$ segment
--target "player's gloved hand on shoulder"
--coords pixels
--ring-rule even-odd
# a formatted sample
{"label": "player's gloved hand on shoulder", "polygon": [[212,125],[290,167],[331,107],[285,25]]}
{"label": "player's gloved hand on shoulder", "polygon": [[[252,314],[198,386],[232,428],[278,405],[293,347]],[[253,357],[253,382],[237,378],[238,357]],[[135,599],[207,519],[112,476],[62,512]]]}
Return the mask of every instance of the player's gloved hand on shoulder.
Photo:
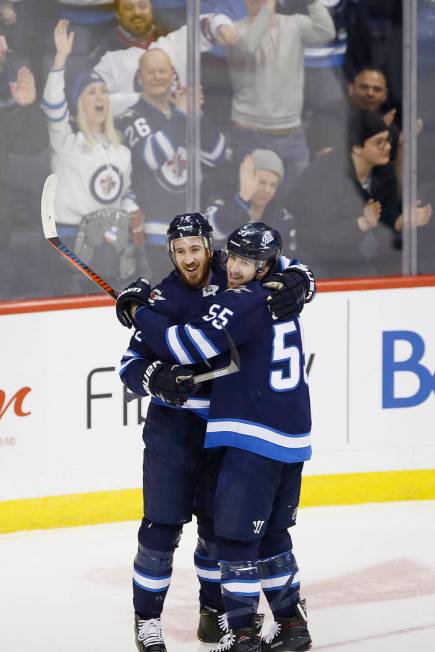
{"label": "player's gloved hand on shoulder", "polygon": [[263,286],[273,291],[267,299],[268,303],[268,307],[273,316],[279,320],[292,319],[300,314],[304,306],[314,295],[314,278],[311,271],[304,266],[304,271],[301,269],[289,268],[281,272],[277,272],[272,274],[265,279]]}
{"label": "player's gloved hand on shoulder", "polygon": [[116,304],[116,314],[118,319],[123,326],[130,328],[134,325],[132,310],[133,304],[143,305],[147,305],[151,291],[151,287],[148,281],[144,278],[139,278],[124,289],[118,296]]}
{"label": "player's gloved hand on shoulder", "polygon": [[177,407],[181,407],[187,400],[190,396],[198,391],[200,384],[194,384],[192,370],[187,367],[182,366],[159,361],[155,361],[147,367],[143,380],[143,387],[147,393],[168,403]]}

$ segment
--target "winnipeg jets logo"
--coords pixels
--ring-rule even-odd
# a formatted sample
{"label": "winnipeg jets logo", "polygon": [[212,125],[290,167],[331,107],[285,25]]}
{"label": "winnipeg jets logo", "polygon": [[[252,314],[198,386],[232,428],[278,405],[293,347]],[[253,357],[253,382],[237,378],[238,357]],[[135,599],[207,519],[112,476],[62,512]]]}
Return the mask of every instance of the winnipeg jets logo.
{"label": "winnipeg jets logo", "polygon": [[216,295],[219,290],[219,286],[217,285],[211,285],[204,287],[202,290],[203,297],[212,296],[216,296]]}
{"label": "winnipeg jets logo", "polygon": [[155,289],[150,293],[148,300],[149,305],[154,305],[156,301],[164,301],[167,299],[163,296],[162,295],[161,290]]}
{"label": "winnipeg jets logo", "polygon": [[111,204],[120,196],[123,186],[123,179],[122,174],[116,166],[108,166],[104,165],[97,169],[90,181],[90,189],[93,196],[100,204]]}
{"label": "winnipeg jets logo", "polygon": [[266,231],[263,236],[261,242],[263,246],[267,246],[267,245],[274,240],[273,235],[270,231]]}
{"label": "winnipeg jets logo", "polygon": [[255,534],[259,534],[264,524],[264,522],[263,520],[259,520],[257,521],[253,521],[254,531]]}

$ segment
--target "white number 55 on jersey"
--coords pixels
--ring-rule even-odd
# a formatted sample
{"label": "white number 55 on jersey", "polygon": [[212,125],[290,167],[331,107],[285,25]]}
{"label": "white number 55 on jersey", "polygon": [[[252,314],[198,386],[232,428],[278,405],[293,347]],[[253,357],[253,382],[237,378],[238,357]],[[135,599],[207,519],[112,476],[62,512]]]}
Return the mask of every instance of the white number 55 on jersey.
{"label": "white number 55 on jersey", "polygon": [[207,321],[211,321],[211,323],[216,329],[220,330],[227,325],[228,321],[228,317],[234,315],[233,311],[232,311],[227,308],[223,308],[218,304],[212,304],[209,310],[209,315],[203,316],[203,320]]}

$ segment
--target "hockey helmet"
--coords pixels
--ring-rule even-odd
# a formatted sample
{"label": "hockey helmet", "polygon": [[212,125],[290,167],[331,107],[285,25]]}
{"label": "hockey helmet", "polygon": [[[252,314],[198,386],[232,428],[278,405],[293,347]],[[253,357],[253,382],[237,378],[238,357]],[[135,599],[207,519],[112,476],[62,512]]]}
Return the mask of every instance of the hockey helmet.
{"label": "hockey helmet", "polygon": [[207,219],[200,213],[195,212],[177,215],[171,222],[167,231],[167,240],[168,252],[174,263],[174,256],[173,241],[177,239],[199,236],[203,238],[204,244],[211,254],[213,250],[213,230]]}
{"label": "hockey helmet", "polygon": [[282,238],[278,231],[261,222],[252,222],[241,226],[229,235],[226,245],[222,250],[221,259],[223,267],[225,268],[230,253],[242,258],[254,261],[256,264],[256,272],[262,272],[268,262],[274,264],[281,254],[282,248]]}

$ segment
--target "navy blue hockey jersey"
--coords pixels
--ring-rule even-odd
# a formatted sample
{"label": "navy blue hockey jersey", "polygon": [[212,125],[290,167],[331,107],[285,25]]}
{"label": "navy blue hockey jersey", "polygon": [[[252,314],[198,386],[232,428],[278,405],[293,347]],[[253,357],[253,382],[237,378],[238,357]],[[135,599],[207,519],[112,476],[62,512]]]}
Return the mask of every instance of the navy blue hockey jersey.
{"label": "navy blue hockey jersey", "polygon": [[231,446],[247,450],[274,459],[287,462],[299,462],[311,458],[310,432],[311,424],[309,392],[306,375],[300,320],[274,321],[266,306],[267,290],[256,280],[242,287],[228,290],[204,300],[202,313],[183,324],[173,325],[170,320],[147,307],[141,307],[136,314],[136,321],[146,336],[147,342],[159,358],[185,365],[212,359],[228,351],[227,330],[239,349],[241,367],[239,372],[213,381],[205,447]]}
{"label": "navy blue hockey jersey", "polygon": [[[132,151],[132,185],[139,205],[146,214],[145,226],[148,244],[163,246],[166,244],[166,232],[169,222],[169,217],[178,214],[185,201],[187,172],[186,115],[175,108],[168,116],[141,97],[139,101],[122,115],[117,122],[118,127],[123,134],[125,143]],[[213,167],[223,163],[225,151],[225,139],[218,129],[209,122],[206,117],[201,116],[201,151],[200,155],[202,164]]]}
{"label": "navy blue hockey jersey", "polygon": [[[204,300],[208,297],[214,297],[225,289],[227,285],[227,275],[220,265],[220,251],[214,253],[212,261],[210,283],[204,288],[195,291],[184,284],[179,275],[175,270],[170,274],[154,289],[150,298],[150,308],[157,313],[165,316],[173,324],[182,324],[201,312]],[[122,382],[134,393],[138,396],[146,396],[146,392],[143,387],[143,379],[145,371],[149,364],[160,357],[152,348],[147,332],[145,338],[140,331],[136,331],[132,337],[128,348],[121,359],[120,374]],[[193,411],[204,418],[208,417],[210,402],[211,382],[201,385],[200,393],[191,397],[181,408]],[[300,265],[299,261],[281,256],[276,267],[281,271],[286,268]],[[176,409],[155,397],[151,397],[152,402]],[[195,367],[196,372],[206,371],[209,367],[199,368]],[[221,366],[221,361],[217,360],[214,365]],[[312,291],[306,301],[312,300]]]}

